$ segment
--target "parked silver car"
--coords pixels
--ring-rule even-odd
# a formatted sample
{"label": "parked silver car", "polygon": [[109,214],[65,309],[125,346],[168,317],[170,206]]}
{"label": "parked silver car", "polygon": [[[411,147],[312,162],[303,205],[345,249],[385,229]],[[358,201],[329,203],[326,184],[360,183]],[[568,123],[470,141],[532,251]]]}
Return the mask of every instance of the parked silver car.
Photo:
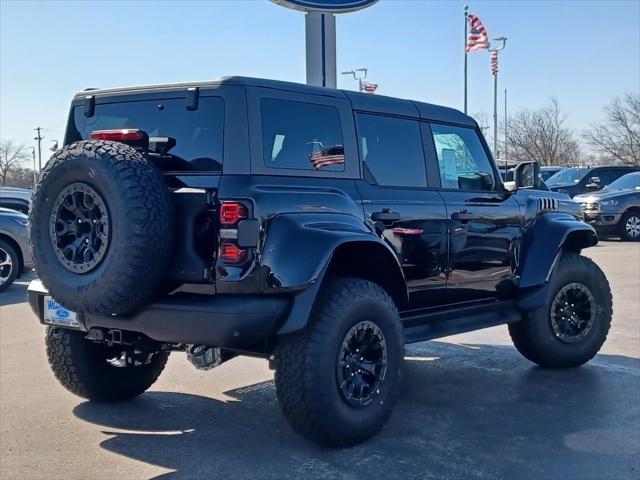
{"label": "parked silver car", "polygon": [[9,287],[17,277],[26,270],[33,268],[33,264],[28,243],[28,232],[27,228],[28,218],[24,213],[0,207],[0,292]]}
{"label": "parked silver car", "polygon": [[19,211],[28,215],[30,200],[33,192],[29,189],[10,187],[0,187],[0,208],[6,208]]}
{"label": "parked silver car", "polygon": [[624,241],[640,241],[640,172],[626,174],[599,191],[575,196],[573,199],[581,205],[585,219],[595,227],[600,233],[618,233]]}

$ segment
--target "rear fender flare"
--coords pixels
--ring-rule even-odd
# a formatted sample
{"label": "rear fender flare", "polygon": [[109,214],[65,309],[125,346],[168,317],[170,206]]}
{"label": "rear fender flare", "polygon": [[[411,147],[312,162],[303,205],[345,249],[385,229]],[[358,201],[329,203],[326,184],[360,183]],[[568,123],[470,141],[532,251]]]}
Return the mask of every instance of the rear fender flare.
{"label": "rear fender flare", "polygon": [[265,294],[293,293],[294,299],[290,313],[277,334],[292,332],[305,327],[323,281],[328,271],[335,268],[335,262],[343,258],[345,252],[365,249],[383,257],[372,258],[369,266],[385,268],[385,273],[394,287],[390,293],[396,302],[405,301],[407,295],[406,284],[400,264],[392,249],[361,220],[351,215],[331,213],[324,214],[312,213],[281,214],[271,219],[268,225],[260,262],[260,276],[261,292]]}

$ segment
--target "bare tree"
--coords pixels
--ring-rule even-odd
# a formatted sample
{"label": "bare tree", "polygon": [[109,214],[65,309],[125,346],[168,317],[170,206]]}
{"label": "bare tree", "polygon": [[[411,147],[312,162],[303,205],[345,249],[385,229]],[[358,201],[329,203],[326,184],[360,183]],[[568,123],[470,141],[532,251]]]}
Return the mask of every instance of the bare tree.
{"label": "bare tree", "polygon": [[604,108],[606,119],[601,125],[594,125],[584,134],[587,141],[600,153],[621,163],[631,165],[640,165],[640,93],[628,93],[622,98],[617,98]]}
{"label": "bare tree", "polygon": [[33,188],[34,184],[34,173],[32,169],[26,168],[14,168],[7,172],[6,181],[6,185],[15,187],[24,188]]}
{"label": "bare tree", "polygon": [[489,115],[484,111],[480,111],[471,115],[471,117],[477,122],[479,127],[484,135],[486,136],[488,131],[490,128]]}
{"label": "bare tree", "polygon": [[573,132],[565,126],[566,116],[561,110],[557,99],[552,98],[549,104],[538,110],[530,110],[524,109],[519,111],[508,119],[507,141],[508,155],[509,160],[515,162],[536,160],[542,165],[577,165],[580,152],[579,146],[575,140]]}
{"label": "bare tree", "polygon": [[9,172],[19,167],[22,163],[28,159],[28,156],[23,145],[16,145],[11,141],[2,141],[0,144],[0,185],[6,185],[7,179]]}

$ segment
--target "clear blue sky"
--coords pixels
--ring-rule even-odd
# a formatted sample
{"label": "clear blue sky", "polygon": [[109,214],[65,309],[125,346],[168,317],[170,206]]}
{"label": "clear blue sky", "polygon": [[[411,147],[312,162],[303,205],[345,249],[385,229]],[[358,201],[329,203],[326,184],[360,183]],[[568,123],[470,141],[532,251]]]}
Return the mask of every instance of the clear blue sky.
{"label": "clear blue sky", "polygon": [[[212,79],[225,75],[244,75],[304,82],[304,14],[277,6],[267,0],[225,1],[67,1],[0,1],[0,137],[33,146],[34,126],[43,126],[46,146],[52,138],[62,140],[71,95],[83,88]],[[601,108],[613,97],[629,91],[640,91],[640,1],[548,1],[469,1],[470,9],[482,19],[491,37],[508,36],[507,47],[500,59],[500,89],[509,89],[509,111],[522,107],[537,108],[555,95],[568,115],[569,125],[578,130],[602,118]],[[367,10],[338,16],[338,71],[365,66],[370,69],[369,80],[380,84],[379,93],[462,108],[463,30],[463,3],[458,1],[383,0]],[[492,80],[487,52],[478,52],[469,56],[469,112],[492,112]],[[338,88],[355,88],[355,81],[339,77]]]}

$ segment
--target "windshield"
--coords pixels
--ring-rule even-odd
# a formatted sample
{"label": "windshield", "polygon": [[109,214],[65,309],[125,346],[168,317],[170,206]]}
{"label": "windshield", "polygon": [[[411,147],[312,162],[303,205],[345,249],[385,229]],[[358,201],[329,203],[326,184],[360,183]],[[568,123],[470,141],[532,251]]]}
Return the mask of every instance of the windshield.
{"label": "windshield", "polygon": [[547,182],[546,182],[548,186],[564,186],[576,184],[580,182],[588,173],[592,169],[588,168],[568,168],[557,173],[549,178]]}
{"label": "windshield", "polygon": [[640,189],[640,172],[633,173],[627,174],[619,178],[604,188],[610,191],[615,190],[636,189]]}

